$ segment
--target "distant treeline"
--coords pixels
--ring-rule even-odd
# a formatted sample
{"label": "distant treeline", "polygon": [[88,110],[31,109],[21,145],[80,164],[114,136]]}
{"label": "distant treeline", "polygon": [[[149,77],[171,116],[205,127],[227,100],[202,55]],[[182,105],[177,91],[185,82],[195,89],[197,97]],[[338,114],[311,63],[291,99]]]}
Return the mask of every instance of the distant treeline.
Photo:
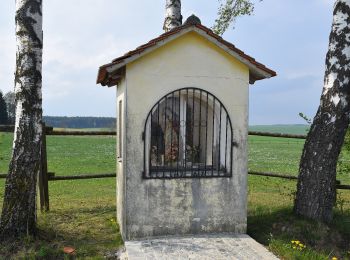
{"label": "distant treeline", "polygon": [[106,128],[115,129],[116,121],[116,119],[112,117],[71,117],[49,116],[44,116],[43,120],[47,126],[51,126],[57,128]]}

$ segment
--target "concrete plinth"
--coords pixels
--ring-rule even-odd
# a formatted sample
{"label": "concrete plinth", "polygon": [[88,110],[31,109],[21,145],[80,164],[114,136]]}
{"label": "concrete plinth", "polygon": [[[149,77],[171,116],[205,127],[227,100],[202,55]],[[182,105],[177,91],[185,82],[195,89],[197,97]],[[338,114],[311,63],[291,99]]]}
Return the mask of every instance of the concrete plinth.
{"label": "concrete plinth", "polygon": [[218,260],[231,259],[268,260],[274,260],[278,258],[270,252],[263,246],[247,235],[243,234],[213,234],[209,235],[204,235],[177,237],[165,237],[134,241],[129,241],[125,242],[127,256],[129,260],[146,260],[187,259],[210,260],[214,259]]}

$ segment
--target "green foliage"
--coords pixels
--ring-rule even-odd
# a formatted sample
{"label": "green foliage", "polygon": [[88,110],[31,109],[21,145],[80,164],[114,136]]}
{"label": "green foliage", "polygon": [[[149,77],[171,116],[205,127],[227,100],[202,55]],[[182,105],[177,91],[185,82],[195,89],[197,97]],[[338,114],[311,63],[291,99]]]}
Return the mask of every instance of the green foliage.
{"label": "green foliage", "polygon": [[308,125],[311,125],[312,121],[313,120],[301,112],[299,112],[299,116],[303,119],[305,120]]}
{"label": "green foliage", "polygon": [[6,104],[2,93],[0,90],[0,125],[3,124],[3,125],[8,123],[8,116]]}
{"label": "green foliage", "polygon": [[231,24],[235,22],[236,18],[242,16],[246,15],[250,15],[253,13],[254,9],[254,5],[252,1],[250,0],[225,0],[225,2],[222,2],[222,0],[219,0],[220,4],[220,5],[218,9],[218,17],[215,21],[214,25],[212,29],[216,34],[221,35],[227,30],[230,25]]}

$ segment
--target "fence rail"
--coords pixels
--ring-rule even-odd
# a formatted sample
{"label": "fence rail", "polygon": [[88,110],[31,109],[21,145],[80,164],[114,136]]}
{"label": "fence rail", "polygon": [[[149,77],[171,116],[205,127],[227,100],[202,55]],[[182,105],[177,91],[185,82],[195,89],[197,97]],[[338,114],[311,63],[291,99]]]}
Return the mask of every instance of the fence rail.
{"label": "fence rail", "polygon": [[282,174],[266,172],[260,172],[252,171],[248,171],[248,174],[253,175],[260,176],[273,177],[286,179],[293,180],[297,180],[298,178],[297,176]]}
{"label": "fence rail", "polygon": [[[58,130],[54,130],[54,128],[49,126],[46,126],[44,127],[45,131],[44,131],[46,135],[69,135],[73,136],[86,135],[116,135],[116,131],[77,131],[73,130],[69,131]],[[5,132],[10,133],[14,132],[14,126],[12,125],[0,125],[0,132]]]}
{"label": "fence rail", "polygon": [[116,173],[113,173],[109,174],[87,174],[77,175],[59,176],[55,176],[49,177],[49,181],[69,180],[73,180],[88,179],[105,178],[109,178],[116,177]]}
{"label": "fence rail", "polygon": [[55,135],[72,136],[81,136],[88,135],[86,136],[110,135],[116,135],[116,132],[114,131],[60,131],[54,130],[52,131],[47,133],[47,135]]}
{"label": "fence rail", "polygon": [[[73,136],[86,135],[116,135],[116,131],[77,131],[73,130],[69,131],[58,130],[54,130],[54,129],[55,128],[46,126],[45,131],[46,135],[69,135]],[[248,135],[260,136],[273,137],[287,138],[302,139],[306,139],[306,135],[290,134],[286,134],[278,133],[266,132],[250,131],[249,130]],[[12,125],[0,125],[0,132],[14,132],[14,126]]]}
{"label": "fence rail", "polygon": [[[59,176],[55,176],[54,173],[48,173],[48,181],[70,180],[92,179],[103,178],[115,178],[116,174],[115,173],[95,174],[87,174],[75,175]],[[259,176],[272,177],[286,179],[292,180],[296,180],[299,178],[296,176],[283,174],[264,172],[249,171],[248,174],[251,175]],[[341,183],[338,179],[336,187],[337,189],[341,189],[350,190],[350,185],[339,184]],[[0,179],[2,179],[6,178],[7,174],[0,174]]]}

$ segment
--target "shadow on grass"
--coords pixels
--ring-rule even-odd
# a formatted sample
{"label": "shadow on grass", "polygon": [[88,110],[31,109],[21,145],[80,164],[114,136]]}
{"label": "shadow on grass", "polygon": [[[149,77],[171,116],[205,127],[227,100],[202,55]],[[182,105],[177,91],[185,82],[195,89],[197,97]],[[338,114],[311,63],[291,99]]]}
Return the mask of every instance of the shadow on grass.
{"label": "shadow on grass", "polygon": [[81,239],[94,241],[97,237],[101,241],[107,240],[114,234],[119,236],[119,228],[116,222],[115,216],[116,214],[116,210],[115,206],[95,206],[97,207],[83,208],[79,208],[79,207],[61,210],[55,210],[42,214],[40,223],[45,229],[50,228],[55,237],[62,236],[64,240],[73,241]]}
{"label": "shadow on grass", "polygon": [[81,214],[100,215],[106,213],[116,213],[116,207],[113,205],[99,205],[101,206],[89,207],[79,207],[60,209],[52,209],[46,213],[40,213],[43,214],[62,214],[68,216],[72,216],[77,214]]}
{"label": "shadow on grass", "polygon": [[[259,242],[267,246],[278,255],[282,255],[286,257],[285,259],[321,259],[325,257],[336,256],[342,258],[349,257],[350,243],[350,211],[342,212],[335,211],[334,219],[332,223],[328,225],[300,217],[296,217],[293,213],[291,207],[270,210],[262,207],[256,209],[248,215],[248,234]],[[291,244],[291,240],[298,241],[307,246],[305,257],[299,257],[296,253]]]}
{"label": "shadow on grass", "polygon": [[[36,237],[28,237],[24,238],[19,242],[11,242],[0,246],[0,259],[58,259],[83,258],[103,259],[105,255],[111,252],[115,252],[123,243],[115,217],[116,207],[107,205],[105,206],[99,206],[84,208],[80,207],[56,209],[48,212],[39,214],[38,219],[38,233]],[[74,253],[68,254],[63,252],[64,247],[70,247],[74,249]]]}

